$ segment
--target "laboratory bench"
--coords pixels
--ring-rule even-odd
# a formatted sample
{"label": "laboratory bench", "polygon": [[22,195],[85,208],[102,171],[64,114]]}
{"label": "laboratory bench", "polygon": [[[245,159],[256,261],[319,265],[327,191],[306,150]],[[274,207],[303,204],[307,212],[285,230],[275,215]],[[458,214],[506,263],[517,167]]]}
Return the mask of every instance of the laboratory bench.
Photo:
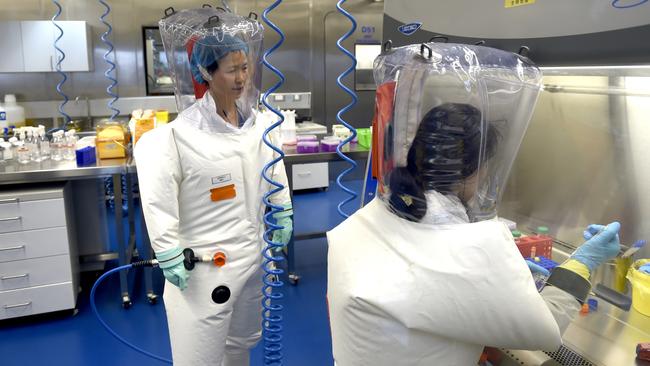
{"label": "laboratory bench", "polygon": [[[69,260],[73,263],[71,271],[75,277],[80,270],[78,266],[93,265],[100,265],[109,260],[117,259],[120,265],[129,264],[136,255],[143,259],[151,259],[153,255],[146,230],[146,223],[141,219],[143,236],[136,238],[135,210],[133,184],[137,170],[135,162],[132,158],[98,160],[90,166],[78,167],[74,160],[32,162],[21,164],[14,160],[0,163],[0,196],[4,193],[18,195],[0,200],[0,214],[3,204],[28,205],[18,198],[22,191],[26,192],[34,189],[41,190],[59,186],[65,186],[65,198],[62,193],[60,199],[66,202],[67,211],[64,216],[63,212],[42,211],[43,215],[57,215],[66,218],[74,232],[69,233],[68,250],[56,254],[63,255],[72,255]],[[304,188],[323,180],[323,167],[327,173],[327,163],[342,160],[336,152],[324,152],[305,154],[298,154],[295,147],[284,146],[285,157],[284,161],[291,193],[296,183]],[[108,244],[94,238],[102,237],[96,232],[109,227],[105,207],[102,178],[112,178],[115,204],[114,215],[117,252],[107,250]],[[128,307],[132,304],[127,277],[127,271],[119,271],[122,306]],[[295,271],[294,237],[287,247],[287,258],[289,277],[292,283],[296,283],[299,277]],[[368,149],[353,144],[344,149],[346,155],[355,160],[367,159]],[[155,304],[157,297],[152,288],[152,277],[151,268],[145,268],[145,285],[147,300]],[[128,228],[123,225],[124,214],[122,204],[122,176],[125,177],[128,218]],[[2,240],[2,228],[0,224],[0,253],[14,250],[10,243]],[[324,236],[324,232],[296,235],[298,240]],[[136,249],[136,240],[141,240],[146,253],[138,253]],[[0,259],[3,268],[9,268],[21,263],[8,264]],[[22,313],[28,315],[39,312],[35,302],[32,311]],[[1,216],[0,222],[12,221],[13,217]],[[17,278],[11,277],[3,281],[16,282]],[[13,304],[4,304],[12,309],[19,307]],[[325,185],[330,181],[326,172]],[[41,277],[49,275],[46,273],[37,275]],[[76,289],[72,290],[76,301]],[[50,240],[41,236],[39,240]],[[129,239],[125,238],[125,229]],[[1,299],[3,288],[0,288]],[[26,301],[17,305],[25,305]]]}
{"label": "laboratory bench", "polygon": [[495,349],[487,351],[499,362],[493,362],[494,366],[546,365],[571,366],[650,366],[650,362],[636,359],[636,344],[650,342],[650,317],[645,316],[632,309],[624,311],[599,299],[598,309],[587,314],[579,314],[563,334],[563,344],[560,349],[554,352]]}
{"label": "laboratory bench", "polygon": [[[596,296],[597,292],[593,290],[600,283],[606,284],[611,283],[609,276],[614,274],[613,270],[602,277],[595,273],[592,277],[592,292],[588,298],[598,300],[597,310],[584,314],[579,314],[568,327],[563,334],[563,346],[555,352],[531,351],[520,350],[492,349],[490,353],[496,353],[496,358],[502,361],[493,363],[494,366],[550,365],[585,366],[650,366],[650,361],[636,360],[636,344],[650,342],[650,317],[643,315],[632,308],[627,311],[617,307]],[[575,248],[566,243],[554,240],[553,246],[552,259],[560,263],[568,259]],[[629,289],[626,296],[631,296]]]}
{"label": "laboratory bench", "polygon": [[[296,146],[283,146],[285,168],[288,179],[291,197],[293,202],[293,193],[295,189],[309,188],[325,184],[329,184],[329,177],[325,174],[328,170],[327,164],[331,162],[344,160],[335,152],[297,153]],[[287,247],[287,255],[288,277],[292,284],[297,284],[300,278],[295,269],[295,240],[303,240],[322,237],[325,237],[325,232],[313,232],[296,235],[293,235]],[[342,151],[346,156],[354,160],[363,160],[368,159],[369,149],[358,144],[347,144]],[[361,165],[357,169],[364,169]]]}
{"label": "laboratory bench", "polygon": [[[71,260],[79,266],[98,264],[103,268],[103,263],[109,260],[118,259],[120,265],[129,264],[136,253],[135,246],[136,235],[135,228],[133,192],[132,186],[133,178],[128,172],[129,158],[99,160],[90,166],[78,167],[75,160],[54,161],[50,159],[41,162],[19,163],[15,160],[0,163],[0,194],[52,187],[64,183],[68,192],[64,200],[70,208],[68,215],[68,224],[74,227],[70,242],[70,251],[80,254]],[[116,241],[118,246],[117,252],[108,251],[108,218],[106,214],[102,178],[113,178],[115,206],[114,215]],[[122,306],[127,307],[131,305],[131,299],[128,290],[127,271],[120,271],[120,283]],[[125,175],[127,197],[128,225],[128,241],[124,236],[122,197],[122,175]],[[145,283],[148,301],[155,303],[157,298],[152,289],[151,268],[145,271]],[[11,202],[21,206],[21,199],[8,198],[5,202]],[[150,249],[148,253],[139,253],[140,257],[147,259],[152,257]],[[101,235],[100,231],[105,231],[105,241]],[[1,208],[5,201],[0,201]],[[0,245],[7,244],[0,240]],[[51,214],[49,211],[42,214]],[[2,267],[7,267],[6,262]]]}

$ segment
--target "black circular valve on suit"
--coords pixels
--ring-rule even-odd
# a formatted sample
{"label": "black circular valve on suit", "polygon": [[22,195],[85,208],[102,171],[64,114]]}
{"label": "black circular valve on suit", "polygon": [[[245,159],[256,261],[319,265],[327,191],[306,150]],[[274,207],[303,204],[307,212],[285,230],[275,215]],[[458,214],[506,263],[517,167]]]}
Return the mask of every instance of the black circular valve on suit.
{"label": "black circular valve on suit", "polygon": [[225,286],[221,285],[223,286],[219,286],[214,289],[211,296],[213,301],[218,304],[222,304],[228,301],[230,297],[231,293],[229,288]]}
{"label": "black circular valve on suit", "polygon": [[196,257],[192,249],[188,248],[187,248],[183,250],[184,262],[184,266],[186,270],[190,271],[194,269],[195,265],[195,263],[199,261],[199,258]]}

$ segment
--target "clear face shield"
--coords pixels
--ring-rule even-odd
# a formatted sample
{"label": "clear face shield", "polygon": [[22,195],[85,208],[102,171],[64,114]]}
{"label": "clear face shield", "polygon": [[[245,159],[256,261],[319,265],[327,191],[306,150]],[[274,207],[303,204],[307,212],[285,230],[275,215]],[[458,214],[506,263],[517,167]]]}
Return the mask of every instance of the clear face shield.
{"label": "clear face shield", "polygon": [[379,181],[379,195],[397,215],[412,221],[420,222],[432,205],[427,200],[427,194],[434,191],[443,196],[450,205],[437,205],[436,209],[443,210],[462,205],[469,220],[474,222],[492,218],[496,216],[503,188],[529,122],[540,90],[541,74],[538,68],[527,59],[515,54],[485,47],[450,44],[431,43],[423,45],[413,45],[390,50],[377,58],[374,71],[377,88],[375,119],[377,162],[373,169]]}
{"label": "clear face shield", "polygon": [[174,82],[175,95],[179,113],[209,92],[218,108],[226,108],[235,104],[240,112],[246,115],[252,110],[257,110],[260,96],[261,80],[261,58],[263,34],[263,26],[256,20],[225,12],[220,9],[204,8],[178,11],[159,21],[161,35]]}

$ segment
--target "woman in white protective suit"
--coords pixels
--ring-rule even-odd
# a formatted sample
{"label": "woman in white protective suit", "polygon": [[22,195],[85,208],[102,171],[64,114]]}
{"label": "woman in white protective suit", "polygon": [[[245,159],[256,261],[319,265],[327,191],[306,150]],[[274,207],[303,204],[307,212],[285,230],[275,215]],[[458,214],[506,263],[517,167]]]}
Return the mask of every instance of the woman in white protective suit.
{"label": "woman in white protective suit", "polygon": [[556,350],[561,344],[561,334],[578,311],[590,290],[589,275],[597,265],[619,253],[618,222],[604,227],[592,224],[585,233],[589,240],[572,255],[571,259],[553,271],[541,293],[537,291],[529,269],[515,245],[511,232],[495,218],[501,192],[531,116],[540,89],[541,73],[529,60],[518,55],[485,47],[450,44],[424,44],[397,48],[379,56],[374,63],[377,92],[376,119],[373,132],[377,134],[375,156],[379,157],[375,170],[379,183],[378,197],[328,233],[328,297],[334,358],[338,366],[380,365],[476,365],[484,346],[524,349]]}
{"label": "woman in white protective suit", "polygon": [[[249,352],[261,336],[262,287],[263,215],[265,207],[262,202],[263,195],[272,188],[261,176],[263,166],[278,156],[262,142],[263,131],[270,125],[257,118],[260,81],[260,56],[263,28],[257,21],[209,8],[176,12],[160,21],[161,34],[174,77],[179,114],[174,122],[144,134],[137,144],[135,152],[143,210],[152,246],[166,279],[164,297],[174,365],[249,365]],[[274,215],[283,229],[274,232],[274,241],[286,244],[291,234],[291,203],[287,188],[270,197],[270,202],[284,210]],[[200,263],[189,273],[183,265],[183,248],[192,248],[197,256],[223,254],[218,266]],[[287,187],[286,173],[281,161],[268,171],[272,179]]]}

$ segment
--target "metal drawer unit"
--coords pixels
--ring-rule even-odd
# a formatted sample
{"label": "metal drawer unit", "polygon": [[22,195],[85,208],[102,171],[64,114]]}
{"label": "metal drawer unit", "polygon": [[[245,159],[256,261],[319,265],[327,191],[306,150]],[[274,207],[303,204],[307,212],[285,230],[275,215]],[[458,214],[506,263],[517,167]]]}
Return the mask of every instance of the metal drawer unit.
{"label": "metal drawer unit", "polygon": [[57,255],[68,254],[69,248],[67,227],[61,227],[14,232],[0,234],[0,262],[14,261],[19,260]]}
{"label": "metal drawer unit", "polygon": [[5,319],[30,315],[75,308],[77,292],[69,283],[61,283],[59,284],[31,287],[24,289],[4,291],[0,292],[0,319]]}
{"label": "metal drawer unit", "polygon": [[316,188],[325,188],[329,186],[329,177],[328,162],[323,162],[321,163],[299,164],[293,165],[292,176],[292,189],[296,190]]}
{"label": "metal drawer unit", "polygon": [[73,234],[72,205],[69,192],[69,185],[54,185],[0,191],[0,319],[4,319],[75,308],[78,290],[78,260]]}

